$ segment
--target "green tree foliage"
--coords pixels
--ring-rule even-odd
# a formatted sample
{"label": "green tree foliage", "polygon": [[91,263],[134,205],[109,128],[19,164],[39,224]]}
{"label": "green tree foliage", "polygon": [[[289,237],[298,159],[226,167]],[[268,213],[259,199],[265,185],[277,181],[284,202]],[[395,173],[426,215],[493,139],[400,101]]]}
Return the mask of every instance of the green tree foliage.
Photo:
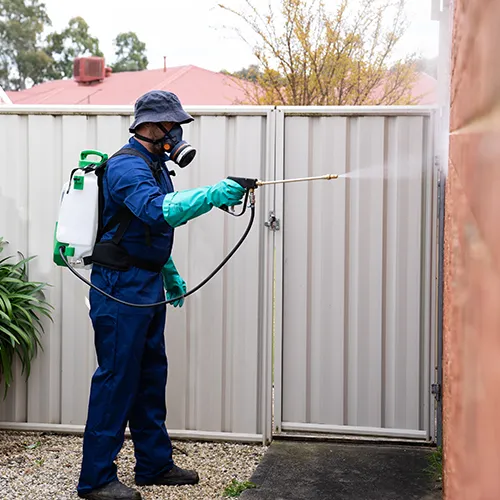
{"label": "green tree foliage", "polygon": [[249,43],[259,64],[254,86],[245,81],[240,84],[251,104],[292,105],[315,105],[414,104],[411,91],[416,75],[413,58],[398,60],[394,57],[395,49],[405,32],[407,25],[405,15],[406,0],[363,0],[354,3],[347,0],[339,0],[335,9],[328,11],[323,0],[280,0],[279,9],[270,2],[267,12],[263,12],[256,7],[251,0],[245,0],[246,9],[238,10],[222,5],[220,7],[236,16],[250,32],[250,37],[240,29],[235,28],[243,40]]}
{"label": "green tree foliage", "polygon": [[[59,32],[52,31],[45,39],[43,35],[51,26],[51,21],[47,13],[45,4],[40,0],[0,0],[0,86],[6,90],[24,90],[30,83],[37,84],[45,81],[72,77],[74,59],[83,56],[103,56],[99,46],[99,40],[92,35],[88,23],[81,17],[72,18],[65,29]],[[134,32],[119,33],[115,40],[116,54],[117,59],[113,67],[114,72],[143,70],[147,68],[146,45],[140,41]]]}
{"label": "green tree foliage", "polygon": [[112,66],[113,72],[138,71],[147,69],[148,64],[148,60],[146,56],[146,44],[140,41],[135,32],[128,32],[126,33],[121,33],[115,38],[114,43],[116,49],[115,53],[117,60]]}
{"label": "green tree foliage", "polygon": [[99,40],[89,33],[89,26],[83,18],[79,17],[70,19],[68,27],[59,33],[55,32],[48,35],[47,40],[47,46],[46,50],[53,59],[50,75],[53,79],[71,78],[73,73],[73,62],[76,57],[89,56],[103,56],[99,46]]}
{"label": "green tree foliage", "polygon": [[51,59],[44,49],[43,45],[42,34],[46,26],[50,26],[50,20],[46,12],[45,4],[37,0],[0,0],[0,85],[6,90],[26,89],[27,80],[31,79],[34,83],[40,83],[46,79],[51,63]]}
{"label": "green tree foliage", "polygon": [[251,65],[238,71],[232,73],[225,70],[221,70],[222,74],[228,75],[245,80],[257,83],[258,79],[262,77],[263,75],[258,65]]}

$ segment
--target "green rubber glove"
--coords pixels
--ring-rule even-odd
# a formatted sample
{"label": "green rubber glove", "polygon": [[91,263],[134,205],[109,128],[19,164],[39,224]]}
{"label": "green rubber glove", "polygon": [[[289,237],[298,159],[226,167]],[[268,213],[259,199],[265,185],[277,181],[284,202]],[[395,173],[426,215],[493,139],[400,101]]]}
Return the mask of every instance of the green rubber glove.
{"label": "green rubber glove", "polygon": [[165,220],[172,227],[177,227],[186,223],[190,220],[209,212],[213,207],[230,206],[240,205],[246,192],[244,188],[234,181],[226,179],[214,185],[170,193],[165,196],[162,207]]}
{"label": "green rubber glove", "polygon": [[246,191],[243,187],[233,180],[226,179],[209,188],[208,196],[209,202],[213,205],[219,208],[223,206],[227,206],[229,207],[239,205],[241,204]]}
{"label": "green rubber glove", "polygon": [[[185,294],[187,290],[186,284],[179,274],[171,256],[168,261],[162,269],[162,274],[164,285],[166,292],[166,300],[170,300],[181,296]],[[184,298],[173,302],[172,305],[175,307],[182,307],[184,303]]]}

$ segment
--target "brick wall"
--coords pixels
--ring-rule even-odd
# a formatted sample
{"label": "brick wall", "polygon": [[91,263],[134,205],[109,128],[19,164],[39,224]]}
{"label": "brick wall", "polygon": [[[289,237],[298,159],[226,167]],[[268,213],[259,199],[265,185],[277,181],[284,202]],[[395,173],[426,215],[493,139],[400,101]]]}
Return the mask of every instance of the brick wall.
{"label": "brick wall", "polygon": [[[445,243],[444,370],[444,400],[445,498],[451,500],[500,500],[500,127],[494,113],[500,109],[500,0],[456,0],[452,55],[451,130],[463,132],[450,138],[450,160],[447,184]],[[472,123],[472,128],[462,128]]]}

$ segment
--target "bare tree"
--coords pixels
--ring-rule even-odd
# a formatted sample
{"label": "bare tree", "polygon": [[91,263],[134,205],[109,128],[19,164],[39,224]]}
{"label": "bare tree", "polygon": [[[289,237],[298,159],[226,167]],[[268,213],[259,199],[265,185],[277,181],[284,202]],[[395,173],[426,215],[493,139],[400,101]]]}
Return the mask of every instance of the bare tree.
{"label": "bare tree", "polygon": [[241,83],[248,101],[253,104],[294,105],[378,105],[413,104],[412,88],[417,76],[414,57],[410,56],[403,60],[394,60],[395,48],[407,29],[405,14],[406,0],[361,0],[355,9],[350,9],[348,0],[341,0],[334,12],[327,12],[323,0],[280,0],[280,8],[276,9],[270,3],[265,14],[259,12],[251,0],[245,0],[246,8],[240,11],[219,3],[219,7],[238,17],[251,32],[255,43],[238,28],[234,28],[240,37],[250,45],[259,63],[255,84]]}

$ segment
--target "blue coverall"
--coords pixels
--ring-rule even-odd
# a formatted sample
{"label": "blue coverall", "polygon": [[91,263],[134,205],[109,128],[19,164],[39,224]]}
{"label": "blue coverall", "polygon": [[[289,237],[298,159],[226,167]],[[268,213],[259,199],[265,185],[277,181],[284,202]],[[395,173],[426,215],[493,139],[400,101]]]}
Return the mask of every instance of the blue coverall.
{"label": "blue coverall", "polygon": [[[78,491],[85,494],[116,479],[117,471],[114,461],[124,442],[124,432],[128,421],[135,449],[136,465],[135,472],[137,481],[149,480],[173,468],[172,445],[165,425],[166,415],[165,395],[168,369],[164,338],[166,305],[149,308],[134,308],[120,304],[91,289],[90,294],[90,315],[95,333],[95,346],[99,365],[92,379],[88,415],[83,444],[83,459]],[[156,181],[148,165],[140,158],[132,156],[120,156],[109,160],[103,180],[104,204],[104,225],[121,206],[125,205],[136,215],[120,244],[133,256],[165,263],[171,254],[174,231],[165,221],[162,211],[162,203],[165,194],[173,192],[174,188],[164,160],[160,186]],[[128,271],[115,271],[94,264],[91,279],[93,284],[113,296],[132,303],[153,303],[166,299],[162,275],[133,267]],[[131,138],[126,146],[137,149],[154,160],[159,160],[135,139]],[[149,224],[151,233],[150,246],[146,243],[144,223]],[[102,241],[111,240],[116,228],[103,236]]]}

